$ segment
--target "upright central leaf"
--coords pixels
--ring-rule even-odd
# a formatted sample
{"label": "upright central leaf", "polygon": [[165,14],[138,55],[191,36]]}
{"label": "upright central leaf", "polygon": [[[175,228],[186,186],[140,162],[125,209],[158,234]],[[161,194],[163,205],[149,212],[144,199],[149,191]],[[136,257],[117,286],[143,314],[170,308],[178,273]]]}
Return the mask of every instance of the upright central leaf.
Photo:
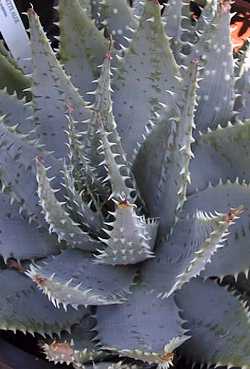
{"label": "upright central leaf", "polygon": [[[146,126],[150,119],[155,119],[161,108],[160,103],[168,104],[173,102],[173,98],[171,94],[177,90],[178,81],[174,78],[180,74],[169,46],[169,40],[165,34],[160,11],[160,6],[156,1],[147,0],[145,3],[144,11],[138,28],[120,65],[114,80],[115,93],[114,100],[114,113],[118,123],[118,130],[122,137],[124,148],[130,160],[134,150],[142,139]],[[169,95],[166,90],[172,91]]]}
{"label": "upright central leaf", "polygon": [[140,192],[148,207],[151,216],[160,218],[161,227],[165,234],[169,231],[174,224],[177,211],[182,207],[186,197],[186,191],[187,185],[190,181],[189,166],[190,160],[192,156],[191,145],[193,141],[192,134],[193,121],[196,93],[197,65],[195,61],[191,64],[181,89],[177,95],[178,99],[178,105],[171,111],[165,111],[163,117],[159,123],[155,125],[147,136],[138,153],[134,165],[134,172]]}
{"label": "upright central leaf", "polygon": [[234,93],[234,65],[232,48],[232,44],[230,36],[230,8],[227,2],[221,2],[218,6],[217,12],[213,20],[208,28],[204,33],[197,45],[196,54],[203,62],[204,68],[201,74],[202,79],[200,85],[198,96],[199,96],[199,102],[195,118],[195,122],[199,130],[204,131],[209,127],[214,128],[219,124],[225,126],[232,116]]}
{"label": "upright central leaf", "polygon": [[59,242],[62,240],[64,240],[73,247],[77,247],[86,250],[93,250],[97,248],[96,242],[89,235],[89,234],[81,229],[79,224],[75,223],[71,218],[63,206],[64,204],[57,200],[55,193],[59,190],[51,188],[50,181],[52,180],[47,177],[47,171],[44,166],[40,159],[37,158],[36,161],[37,172],[38,192],[37,190],[40,200],[40,204],[43,210],[44,216],[46,221],[49,225],[49,231],[57,234]]}
{"label": "upright central leaf", "polygon": [[116,123],[113,115],[110,82],[110,65],[112,57],[110,52],[108,52],[105,58],[102,66],[102,70],[95,93],[96,97],[93,109],[94,110],[90,126],[89,133],[90,140],[92,144],[90,148],[90,157],[91,163],[95,168],[102,157],[102,161],[99,165],[104,165],[107,176],[105,177],[103,182],[111,181],[112,193],[110,197],[117,199],[118,201],[125,196],[128,200],[135,196],[135,186],[127,159],[121,143],[121,140],[116,128]]}
{"label": "upright central leaf", "polygon": [[[110,180],[112,192],[110,196],[115,202],[117,207],[114,213],[115,221],[108,224],[113,228],[112,231],[104,230],[111,238],[102,240],[108,247],[97,256],[98,262],[116,265],[123,264],[134,264],[152,256],[151,250],[156,235],[157,225],[156,221],[148,225],[145,220],[137,215],[134,207],[135,195],[135,185],[121,142],[120,138],[116,130],[116,125],[112,111],[112,103],[110,89],[110,70],[111,54],[108,53],[104,61],[101,74],[96,91],[96,100],[94,105],[93,122],[93,126],[98,128],[98,134],[101,144],[98,150],[104,159],[102,163],[107,171],[107,175],[104,181]],[[96,134],[93,130],[93,140],[96,140]]]}
{"label": "upright central leaf", "polygon": [[62,67],[56,58],[56,56],[51,48],[42,28],[39,21],[38,17],[31,8],[28,13],[30,27],[33,71],[32,75],[33,79],[32,90],[34,114],[34,120],[37,127],[37,131],[41,143],[45,144],[46,148],[55,152],[56,157],[60,158],[66,156],[65,150],[66,146],[62,144],[66,139],[65,131],[67,126],[67,121],[64,114],[66,103],[71,103],[76,109],[74,115],[79,121],[83,121],[90,116],[86,108],[86,104],[82,99],[77,90],[72,84],[69,77],[65,73]]}

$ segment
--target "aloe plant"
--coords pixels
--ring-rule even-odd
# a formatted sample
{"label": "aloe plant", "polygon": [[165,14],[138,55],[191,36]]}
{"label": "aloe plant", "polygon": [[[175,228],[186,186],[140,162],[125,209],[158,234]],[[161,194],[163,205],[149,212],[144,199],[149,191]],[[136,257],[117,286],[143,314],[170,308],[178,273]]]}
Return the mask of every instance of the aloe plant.
{"label": "aloe plant", "polygon": [[43,336],[43,350],[50,361],[71,363],[77,368],[91,367],[93,360],[99,368],[127,368],[156,364],[161,368],[167,368],[180,356],[193,363],[250,368],[250,329],[247,293],[249,286],[248,281],[229,291],[220,282],[224,277],[248,274],[250,262],[249,235],[250,180],[249,161],[250,154],[249,75],[247,53],[237,61],[233,59],[229,29],[230,21],[230,8],[227,2],[212,1],[204,9],[195,24],[191,20],[188,0],[170,0],[163,10],[157,0],[133,1],[132,7],[124,0],[60,0],[58,9],[60,22],[60,50],[53,51],[33,9],[28,9],[32,74],[27,76],[22,73],[5,49],[0,49],[1,76],[0,107],[0,148],[1,201],[0,328]]}

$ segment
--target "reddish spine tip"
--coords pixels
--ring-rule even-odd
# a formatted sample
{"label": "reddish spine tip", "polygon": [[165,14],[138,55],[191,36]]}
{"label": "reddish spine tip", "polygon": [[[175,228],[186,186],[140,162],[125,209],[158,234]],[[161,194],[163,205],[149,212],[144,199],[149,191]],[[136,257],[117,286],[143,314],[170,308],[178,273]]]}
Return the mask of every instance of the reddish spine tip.
{"label": "reddish spine tip", "polygon": [[75,110],[73,105],[69,102],[66,103],[67,113],[72,114]]}
{"label": "reddish spine tip", "polygon": [[42,164],[44,164],[44,160],[43,156],[39,155],[37,155],[36,160],[38,162]]}
{"label": "reddish spine tip", "polygon": [[167,364],[167,363],[171,364],[174,358],[174,353],[168,352],[164,353],[160,358],[160,362],[163,363]]}
{"label": "reddish spine tip", "polygon": [[231,6],[230,1],[226,0],[221,0],[220,2],[220,6],[222,13],[222,14],[226,14],[230,12],[231,8]]}
{"label": "reddish spine tip", "polygon": [[198,58],[194,58],[193,60],[192,58],[192,63],[196,65],[198,65],[200,61],[200,59]]}
{"label": "reddish spine tip", "polygon": [[134,207],[135,205],[129,202],[127,198],[123,198],[125,199],[121,199],[118,203],[118,205],[117,203],[118,208],[122,208],[126,209],[124,208]]}
{"label": "reddish spine tip", "polygon": [[110,51],[108,51],[105,56],[105,59],[112,60],[112,55]]}
{"label": "reddish spine tip", "polygon": [[37,15],[35,11],[34,12],[33,4],[30,3],[29,6],[31,7],[28,8],[27,13],[29,16],[36,16]]}
{"label": "reddish spine tip", "polygon": [[224,221],[225,219],[225,222],[229,223],[229,224],[234,221],[235,218],[240,216],[246,209],[242,208],[231,208],[225,216]]}
{"label": "reddish spine tip", "polygon": [[51,345],[50,344],[50,349],[56,353],[64,355],[71,358],[72,355],[73,357],[74,352],[72,348],[69,343],[65,342],[61,342],[53,341]]}
{"label": "reddish spine tip", "polygon": [[39,286],[42,287],[45,285],[46,285],[47,279],[43,277],[38,275],[37,273],[34,277],[33,275],[33,278],[32,278],[35,283]]}

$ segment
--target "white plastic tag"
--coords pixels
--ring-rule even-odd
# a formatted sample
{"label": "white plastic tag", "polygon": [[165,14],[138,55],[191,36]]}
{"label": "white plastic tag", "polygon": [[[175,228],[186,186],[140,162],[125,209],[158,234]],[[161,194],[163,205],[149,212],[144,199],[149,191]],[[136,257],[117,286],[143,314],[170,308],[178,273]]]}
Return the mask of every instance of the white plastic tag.
{"label": "white plastic tag", "polygon": [[31,51],[29,41],[29,39],[22,21],[15,4],[13,0],[0,0],[0,31],[12,55],[15,59],[21,68],[26,69],[28,64],[26,59],[31,57]]}

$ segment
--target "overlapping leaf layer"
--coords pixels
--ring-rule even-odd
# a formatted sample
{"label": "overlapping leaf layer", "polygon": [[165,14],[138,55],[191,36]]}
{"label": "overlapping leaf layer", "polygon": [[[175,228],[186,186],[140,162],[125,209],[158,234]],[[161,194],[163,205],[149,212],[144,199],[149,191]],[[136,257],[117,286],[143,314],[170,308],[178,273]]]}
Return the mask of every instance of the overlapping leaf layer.
{"label": "overlapping leaf layer", "polygon": [[36,333],[44,336],[44,352],[50,361],[71,363],[77,368],[92,367],[93,360],[100,369],[146,368],[149,363],[167,369],[175,359],[176,352],[194,363],[250,368],[250,330],[248,302],[242,294],[249,293],[249,281],[233,285],[240,291],[229,291],[219,283],[225,276],[248,274],[250,263],[250,175],[249,50],[235,64],[229,33],[230,7],[227,1],[212,0],[202,9],[200,19],[193,20],[188,0],[171,0],[163,9],[157,0],[132,1],[120,0],[60,0],[58,9],[60,30],[60,50],[53,52],[34,9],[28,10],[32,56],[32,75],[25,76],[1,44],[0,51],[0,179],[1,183],[0,208],[0,329]]}

